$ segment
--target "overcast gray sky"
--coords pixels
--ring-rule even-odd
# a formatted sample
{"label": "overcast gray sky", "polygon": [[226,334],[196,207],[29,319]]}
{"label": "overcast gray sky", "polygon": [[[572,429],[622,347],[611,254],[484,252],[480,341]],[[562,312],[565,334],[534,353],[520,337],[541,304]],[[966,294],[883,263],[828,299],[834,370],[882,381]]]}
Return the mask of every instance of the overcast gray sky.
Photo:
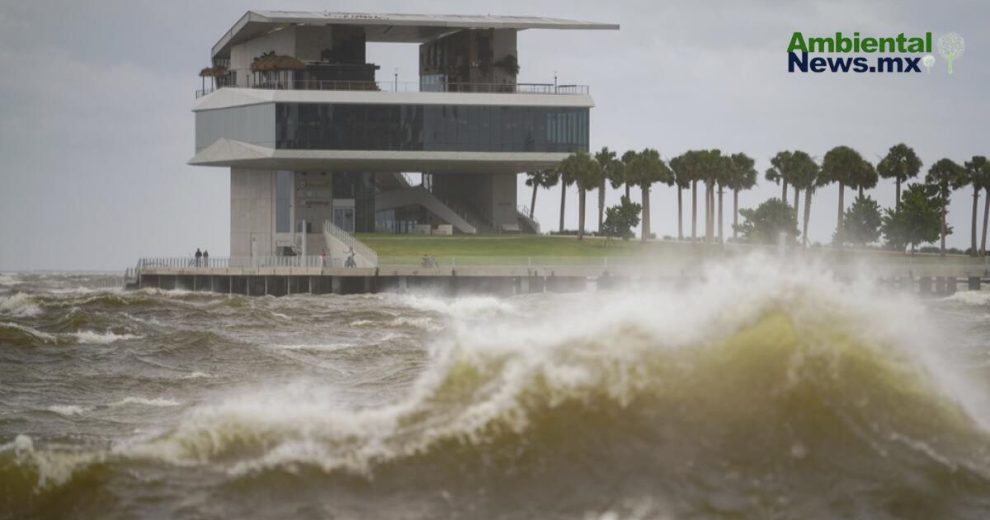
{"label": "overcast gray sky", "polygon": [[[200,68],[208,65],[211,45],[248,9],[269,9],[536,15],[619,23],[621,31],[590,32],[524,31],[519,36],[521,82],[550,82],[556,70],[562,83],[589,84],[597,107],[592,110],[591,145],[619,150],[653,147],[666,159],[690,149],[714,147],[753,156],[761,173],[760,187],[741,196],[741,207],[752,207],[781,190],[761,178],[771,156],[781,149],[802,149],[819,158],[833,145],[850,145],[874,162],[898,141],[913,146],[928,166],[943,156],[961,162],[976,154],[989,155],[990,3],[984,0],[928,1],[827,1],[789,2],[766,0],[688,1],[322,1],[36,1],[0,3],[0,189],[0,270],[55,269],[122,269],[143,256],[179,256],[204,246],[215,256],[226,256],[229,238],[229,170],[187,166],[194,145],[192,105]],[[966,51],[950,77],[940,59],[931,75],[788,74],[785,48],[793,31],[809,34],[852,33],[883,35],[959,32],[966,40]],[[402,81],[416,80],[417,46],[378,43],[368,53],[388,79],[396,67]],[[833,186],[819,191],[812,205],[811,240],[828,241],[835,226],[837,190]],[[659,235],[676,234],[676,199],[672,189],[657,187],[653,200],[652,224]],[[949,217],[956,230],[948,244],[967,247],[971,196],[965,191],[955,193]],[[536,214],[545,229],[556,226],[560,192],[556,189],[540,193]],[[893,205],[893,184],[882,182],[871,194],[885,206]],[[568,227],[576,227],[576,190],[569,193]],[[530,203],[520,175],[520,204]],[[588,204],[588,222],[595,221],[595,204]],[[609,204],[617,202],[618,192],[609,192]]]}

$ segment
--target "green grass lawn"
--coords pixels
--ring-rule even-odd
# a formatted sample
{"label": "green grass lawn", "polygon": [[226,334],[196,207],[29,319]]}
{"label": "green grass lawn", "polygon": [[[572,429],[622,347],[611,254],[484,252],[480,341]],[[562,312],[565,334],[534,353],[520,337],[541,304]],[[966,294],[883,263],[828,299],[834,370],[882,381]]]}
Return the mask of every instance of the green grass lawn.
{"label": "green grass lawn", "polygon": [[[724,257],[759,250],[775,255],[777,250],[775,246],[752,246],[744,244],[728,244],[724,245],[660,240],[643,242],[637,239],[627,241],[588,237],[579,241],[573,236],[521,235],[464,235],[442,236],[403,235],[363,233],[355,235],[381,257],[388,257],[392,263],[418,264],[423,255],[435,256],[443,263],[469,264],[478,262],[516,264],[524,264],[528,262],[586,263],[597,258],[610,257],[617,259],[641,255],[664,261],[692,265],[706,259]],[[810,260],[816,258],[840,263],[866,261],[888,264],[923,265],[963,265],[990,269],[990,258],[974,258],[962,255],[948,255],[942,258],[936,254],[909,255],[899,252],[871,249],[814,247],[806,250],[788,249],[792,253],[799,253]]]}
{"label": "green grass lawn", "polygon": [[489,256],[513,256],[520,257],[559,256],[598,257],[627,255],[656,248],[659,242],[643,243],[637,240],[622,241],[613,239],[606,244],[604,239],[588,237],[580,241],[573,237],[564,236],[558,237],[530,235],[469,235],[435,236],[376,234],[366,233],[355,236],[378,253],[379,256],[400,257],[420,257],[425,254],[440,257]]}

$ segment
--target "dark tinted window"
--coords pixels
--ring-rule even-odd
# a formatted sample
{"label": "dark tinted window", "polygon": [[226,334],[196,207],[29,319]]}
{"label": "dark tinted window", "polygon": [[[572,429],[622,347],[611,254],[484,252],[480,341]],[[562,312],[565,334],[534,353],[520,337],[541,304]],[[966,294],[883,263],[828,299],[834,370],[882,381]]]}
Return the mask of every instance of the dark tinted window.
{"label": "dark tinted window", "polygon": [[276,139],[278,148],[290,149],[431,151],[538,152],[559,152],[588,151],[588,109],[568,107],[483,106],[473,105],[391,105],[279,103],[276,109]]}

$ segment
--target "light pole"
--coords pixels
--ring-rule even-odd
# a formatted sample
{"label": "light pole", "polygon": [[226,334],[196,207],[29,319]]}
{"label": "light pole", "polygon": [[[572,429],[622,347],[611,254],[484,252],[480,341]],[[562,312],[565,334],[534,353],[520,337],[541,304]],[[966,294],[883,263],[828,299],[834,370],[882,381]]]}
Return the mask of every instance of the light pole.
{"label": "light pole", "polygon": [[398,75],[398,69],[396,66],[394,69],[394,92],[398,92],[398,79],[397,81]]}

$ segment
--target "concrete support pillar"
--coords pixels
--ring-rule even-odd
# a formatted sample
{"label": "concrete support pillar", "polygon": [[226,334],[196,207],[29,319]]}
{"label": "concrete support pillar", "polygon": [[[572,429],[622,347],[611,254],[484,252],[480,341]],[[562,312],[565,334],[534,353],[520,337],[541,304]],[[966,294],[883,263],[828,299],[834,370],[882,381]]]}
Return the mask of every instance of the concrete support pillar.
{"label": "concrete support pillar", "polygon": [[330,278],[331,286],[331,294],[343,294],[342,280],[343,282],[342,277],[336,276]]}
{"label": "concrete support pillar", "polygon": [[981,290],[981,277],[974,277],[970,276],[972,277],[968,277],[968,281],[967,285],[969,290],[977,290],[975,291]]}
{"label": "concrete support pillar", "polygon": [[935,295],[942,295],[946,294],[946,278],[938,275],[935,279]]}
{"label": "concrete support pillar", "polygon": [[932,292],[932,277],[924,276],[919,278],[919,290],[922,295],[930,295]]}

